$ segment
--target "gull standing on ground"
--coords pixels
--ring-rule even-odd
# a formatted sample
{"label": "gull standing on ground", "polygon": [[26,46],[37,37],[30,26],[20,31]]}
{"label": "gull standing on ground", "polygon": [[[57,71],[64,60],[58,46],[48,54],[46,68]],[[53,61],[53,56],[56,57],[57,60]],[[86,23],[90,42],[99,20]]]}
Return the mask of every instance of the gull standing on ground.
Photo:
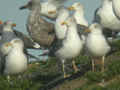
{"label": "gull standing on ground", "polygon": [[112,0],[112,2],[113,10],[116,16],[120,19],[120,0]]}
{"label": "gull standing on ground", "polygon": [[26,27],[27,25],[27,30],[29,33],[29,34],[33,40],[34,41],[41,45],[41,46],[45,47],[49,47],[52,43],[53,42],[55,37],[54,30],[54,26],[53,24],[46,21],[46,20],[41,17],[41,11],[40,13],[41,9],[40,0],[30,0],[27,5],[25,5],[21,7],[19,8],[21,9],[23,9],[27,8],[31,11],[28,17],[27,23]]}
{"label": "gull standing on ground", "polygon": [[[15,38],[11,41],[6,43],[6,47],[10,47],[9,51],[5,57],[4,58],[4,67],[3,72],[4,74],[10,76],[8,75],[14,74],[18,74],[22,73],[27,70],[27,60],[28,62],[26,55],[24,53],[24,44],[22,40],[18,38]],[[9,80],[9,77],[8,78]]]}
{"label": "gull standing on ground", "polygon": [[[70,17],[65,21],[61,22],[61,25],[66,25],[67,27],[65,38],[62,40],[58,40],[58,42],[55,42],[55,43],[50,50],[49,55],[48,53],[49,57],[51,55],[55,55],[58,59],[62,61],[62,67],[64,74],[64,78],[70,77],[69,76],[68,74],[67,76],[65,69],[65,65],[64,65],[66,60],[72,59],[79,55],[80,51],[82,50],[83,44],[81,38],[80,38],[78,33],[77,30],[77,25],[74,19],[75,18]],[[72,61],[73,67],[75,70],[76,73],[78,70],[76,64],[75,66],[75,62],[74,60]]]}
{"label": "gull standing on ground", "polygon": [[88,30],[85,31],[90,32],[86,38],[86,46],[89,52],[93,57],[92,62],[92,71],[95,71],[95,58],[102,57],[102,64],[101,71],[104,72],[104,63],[105,55],[109,52],[111,48],[108,43],[103,34],[102,33],[102,26],[101,28],[100,24],[96,23],[94,23],[90,25]]}
{"label": "gull standing on ground", "polygon": [[112,4],[112,0],[103,0],[102,6],[95,11],[95,16],[94,21],[102,25],[103,28],[109,28],[104,30],[109,30],[109,29],[113,31],[120,31],[120,21],[115,15],[113,11]]}

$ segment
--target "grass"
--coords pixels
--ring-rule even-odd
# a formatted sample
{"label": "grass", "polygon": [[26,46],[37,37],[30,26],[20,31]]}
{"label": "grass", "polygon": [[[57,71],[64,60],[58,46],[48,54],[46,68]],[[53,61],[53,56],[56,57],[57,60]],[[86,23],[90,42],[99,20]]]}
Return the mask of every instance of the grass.
{"label": "grass", "polygon": [[[80,74],[77,78],[69,80],[66,80],[61,83],[59,87],[61,87],[63,88],[59,90],[119,90],[120,90],[120,60],[119,58],[120,52],[117,52],[111,56],[108,57],[108,60],[106,60],[106,68],[104,73],[98,72],[91,72],[91,62],[89,57],[87,56],[80,56],[76,58],[76,63],[80,69]],[[58,78],[59,74],[63,75],[62,74],[62,73],[58,71],[58,66],[56,63],[57,60],[54,58],[52,58],[46,62],[33,62],[31,63],[31,67],[29,67],[27,71],[23,74],[23,78],[18,78],[18,76],[11,76],[11,78],[9,82],[8,81],[6,78],[6,76],[0,76],[0,90],[51,90],[49,89],[44,89],[44,87],[56,78]],[[104,81],[103,85],[101,85],[103,81],[104,79]],[[58,86],[52,86],[55,88]],[[66,89],[65,86],[68,86]],[[70,85],[72,88],[70,89]],[[54,89],[52,90],[56,90],[58,89]],[[74,74],[73,71],[72,74]]]}

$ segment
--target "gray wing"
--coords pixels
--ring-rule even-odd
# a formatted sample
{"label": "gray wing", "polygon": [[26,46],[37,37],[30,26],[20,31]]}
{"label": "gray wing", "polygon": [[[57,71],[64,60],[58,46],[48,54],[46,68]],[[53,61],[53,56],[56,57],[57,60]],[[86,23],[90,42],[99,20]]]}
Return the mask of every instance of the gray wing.
{"label": "gray wing", "polygon": [[30,38],[26,35],[21,32],[20,32],[16,30],[14,30],[15,35],[22,40],[23,40],[25,48],[31,49],[35,49],[34,44],[35,46],[35,44],[31,38]]}
{"label": "gray wing", "polygon": [[14,32],[2,32],[2,37],[1,35],[2,38],[1,39],[2,43],[11,41],[13,38],[16,38],[16,34],[15,36]]}
{"label": "gray wing", "polygon": [[55,56],[55,52],[56,52],[61,48],[63,47],[63,42],[62,44],[63,40],[56,40],[52,47],[51,46],[50,51],[48,55],[51,56]]}
{"label": "gray wing", "polygon": [[99,23],[101,19],[99,15],[96,13],[98,12],[100,8],[97,8],[95,11],[94,15],[94,19],[93,22],[98,22]]}
{"label": "gray wing", "polygon": [[81,35],[85,35],[86,36],[88,34],[83,31],[89,28],[88,27],[88,26],[83,25],[79,24],[77,24],[77,30],[81,39],[82,39]]}

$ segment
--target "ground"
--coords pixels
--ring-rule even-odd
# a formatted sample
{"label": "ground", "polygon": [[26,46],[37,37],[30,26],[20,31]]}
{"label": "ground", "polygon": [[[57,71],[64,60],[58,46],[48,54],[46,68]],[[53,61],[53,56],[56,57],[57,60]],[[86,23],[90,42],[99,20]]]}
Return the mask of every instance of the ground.
{"label": "ground", "polygon": [[91,72],[91,59],[87,56],[80,56],[76,58],[76,63],[80,70],[78,73],[71,72],[72,76],[66,79],[63,78],[63,76],[62,72],[59,71],[58,66],[56,63],[57,60],[54,58],[49,59],[47,62],[32,62],[29,66],[27,71],[23,73],[21,77],[18,76],[20,75],[12,75],[9,82],[6,77],[7,76],[0,76],[0,90],[120,90],[120,52],[118,52],[120,51],[116,52],[107,57],[105,61],[105,72],[103,73],[99,72]]}

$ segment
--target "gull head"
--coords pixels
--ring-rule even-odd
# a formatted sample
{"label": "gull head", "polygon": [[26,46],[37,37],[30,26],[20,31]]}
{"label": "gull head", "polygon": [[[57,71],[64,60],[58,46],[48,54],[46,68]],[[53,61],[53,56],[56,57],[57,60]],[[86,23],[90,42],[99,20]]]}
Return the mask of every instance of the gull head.
{"label": "gull head", "polygon": [[24,44],[22,40],[18,38],[13,39],[10,43],[11,43],[13,48],[16,48],[14,47],[19,48],[24,48]]}
{"label": "gull head", "polygon": [[74,18],[72,17],[68,17],[65,21],[61,23],[61,25],[65,25],[69,27],[70,26],[76,25],[74,24],[76,23]]}
{"label": "gull head", "polygon": [[8,54],[11,50],[12,48],[12,44],[9,42],[4,43],[1,47],[3,48],[1,48],[1,52],[4,54]]}
{"label": "gull head", "polygon": [[69,17],[69,11],[67,9],[63,8],[61,8],[58,13],[57,19],[58,18],[62,19],[60,18],[65,19],[68,17]]}
{"label": "gull head", "polygon": [[30,0],[27,4],[22,6],[19,8],[20,10],[27,9],[32,10],[33,7],[38,6],[40,7],[40,0]]}
{"label": "gull head", "polygon": [[102,29],[101,25],[97,23],[94,23],[90,25],[89,28],[91,32],[91,33],[95,33],[98,34],[102,33]]}
{"label": "gull head", "polygon": [[83,11],[84,8],[82,4],[79,3],[81,2],[75,2],[72,6],[68,7],[68,10],[72,11],[81,10]]}
{"label": "gull head", "polygon": [[16,24],[11,21],[7,21],[3,23],[4,28],[3,26],[3,28],[8,29],[12,29],[10,28],[16,27]]}

